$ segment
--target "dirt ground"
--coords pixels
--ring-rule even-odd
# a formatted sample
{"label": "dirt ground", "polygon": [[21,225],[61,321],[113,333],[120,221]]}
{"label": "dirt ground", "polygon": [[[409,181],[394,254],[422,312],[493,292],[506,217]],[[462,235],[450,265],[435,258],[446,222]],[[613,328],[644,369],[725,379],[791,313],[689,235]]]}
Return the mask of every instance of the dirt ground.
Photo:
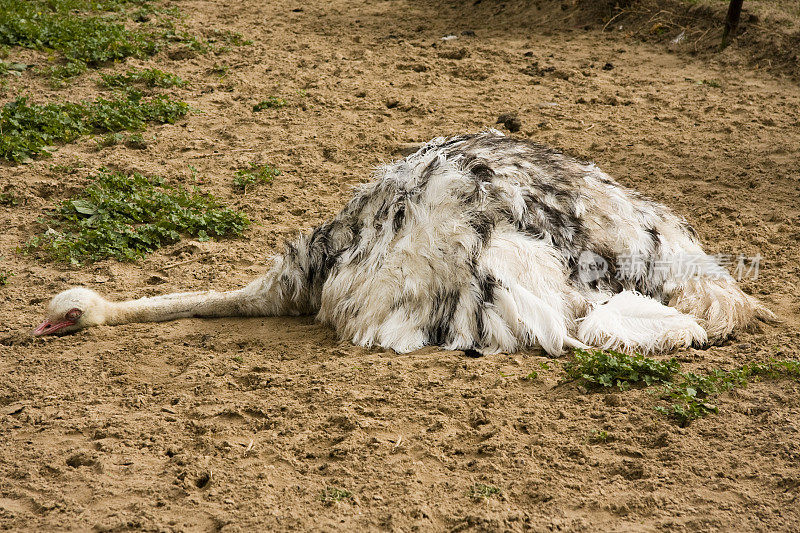
{"label": "dirt ground", "polygon": [[[432,137],[493,128],[499,114],[517,111],[522,125],[518,135],[549,144],[585,159],[688,218],[712,253],[762,255],[759,276],[742,282],[784,320],[705,350],[688,349],[675,354],[687,370],[706,371],[776,357],[800,358],[800,201],[800,86],[790,77],[753,63],[750,50],[735,44],[720,55],[675,49],[667,38],[644,41],[622,16],[603,32],[604,20],[584,24],[570,3],[554,2],[425,2],[413,0],[176,1],[192,31],[238,30],[255,43],[219,55],[159,56],[114,67],[154,66],[179,74],[192,84],[175,92],[196,110],[178,124],[149,127],[145,151],[118,146],[101,149],[89,137],[61,148],[49,159],[0,167],[0,187],[25,199],[19,206],[0,206],[2,268],[15,274],[0,293],[0,528],[12,530],[185,531],[314,530],[649,531],[800,530],[800,384],[790,381],[756,383],[720,397],[720,412],[682,429],[652,409],[656,399],[645,390],[597,393],[563,380],[562,364],[533,351],[476,358],[432,348],[405,355],[354,347],[309,317],[199,320],[93,328],[71,336],[35,339],[29,336],[53,293],[80,283],[119,300],[174,291],[237,288],[264,271],[283,240],[332,216],[376,166],[400,156],[404,148]],[[209,191],[249,214],[255,223],[243,239],[203,243],[183,241],[132,265],[106,261],[75,269],[38,261],[14,250],[42,229],[36,218],[87,183],[86,178],[102,166],[156,174]],[[93,73],[56,91],[32,74],[13,81],[35,100],[93,97],[100,93]],[[269,162],[284,171],[272,184],[241,195],[231,188],[234,172],[252,162]],[[254,113],[252,105],[271,95],[286,98],[288,106]],[[327,503],[320,497],[326,486],[347,490],[353,498]],[[470,497],[475,482],[496,487],[502,492],[489,498]],[[15,50],[12,56],[33,62],[45,60],[34,52]],[[593,431],[607,431],[608,442],[592,442]],[[522,378],[537,369],[538,380]]]}

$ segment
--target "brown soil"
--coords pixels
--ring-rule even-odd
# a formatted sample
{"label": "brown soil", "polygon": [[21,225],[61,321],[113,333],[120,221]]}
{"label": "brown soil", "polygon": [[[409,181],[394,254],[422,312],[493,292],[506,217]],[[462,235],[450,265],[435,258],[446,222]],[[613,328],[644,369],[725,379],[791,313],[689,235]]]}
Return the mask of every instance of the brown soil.
{"label": "brown soil", "polygon": [[[90,138],[62,147],[51,159],[0,167],[0,187],[24,198],[24,205],[0,207],[2,269],[15,273],[0,293],[0,527],[15,530],[452,530],[763,530],[800,530],[800,384],[791,381],[761,382],[720,397],[718,413],[682,429],[653,410],[655,398],[645,390],[596,394],[575,383],[561,384],[560,364],[534,351],[470,359],[460,353],[428,349],[406,355],[354,347],[309,318],[194,320],[97,328],[60,338],[29,338],[51,294],[80,283],[119,299],[183,290],[235,288],[267,270],[267,258],[284,239],[333,215],[375,166],[398,156],[403,147],[436,136],[492,128],[501,113],[518,112],[523,135],[595,161],[615,177],[688,217],[712,253],[763,255],[759,278],[743,282],[785,321],[708,349],[677,352],[685,368],[702,372],[775,357],[799,358],[800,204],[800,90],[795,82],[751,65],[752,49],[735,45],[722,56],[735,62],[671,51],[667,41],[646,43],[626,31],[600,31],[605,22],[575,27],[581,14],[557,2],[286,1],[177,1],[192,30],[226,29],[243,33],[255,42],[222,55],[168,56],[123,65],[159,66],[193,82],[176,92],[197,110],[179,124],[148,128],[145,151],[118,146],[99,150]],[[181,242],[132,265],[107,261],[77,269],[42,263],[14,250],[42,229],[35,219],[83,184],[101,166],[158,174],[185,184],[193,182],[190,164],[200,173],[199,187],[246,211],[257,222],[242,240],[204,243]],[[94,73],[57,92],[29,73],[12,82],[38,99],[91,97],[98,94]],[[271,162],[285,171],[273,184],[239,196],[231,187],[234,171],[250,162]],[[254,113],[251,106],[270,95],[285,97],[289,106]],[[468,493],[475,482],[498,487],[502,493],[483,500]],[[326,487],[346,489],[353,498],[325,503],[320,496]],[[13,49],[11,56],[44,63],[45,56]],[[608,431],[608,443],[589,442],[594,430]],[[225,77],[211,71],[215,63],[231,66]],[[539,369],[537,381],[522,378]]]}

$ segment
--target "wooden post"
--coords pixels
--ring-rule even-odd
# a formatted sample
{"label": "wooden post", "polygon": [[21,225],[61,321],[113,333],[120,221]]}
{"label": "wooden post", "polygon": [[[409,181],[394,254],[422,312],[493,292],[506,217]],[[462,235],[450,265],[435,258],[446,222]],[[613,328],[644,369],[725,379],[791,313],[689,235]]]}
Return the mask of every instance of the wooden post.
{"label": "wooden post", "polygon": [[729,6],[726,17],[724,30],[722,38],[721,48],[724,49],[729,43],[729,38],[735,34],[739,23],[743,2],[743,0],[731,0]]}

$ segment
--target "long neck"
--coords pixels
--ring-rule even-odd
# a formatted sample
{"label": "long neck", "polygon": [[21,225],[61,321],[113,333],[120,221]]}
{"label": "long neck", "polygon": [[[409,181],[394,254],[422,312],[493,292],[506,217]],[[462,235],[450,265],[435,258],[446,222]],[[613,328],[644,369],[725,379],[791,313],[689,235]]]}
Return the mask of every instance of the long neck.
{"label": "long neck", "polygon": [[110,325],[136,322],[157,322],[189,317],[213,317],[240,316],[247,313],[243,312],[243,304],[247,297],[243,289],[222,293],[213,291],[203,292],[177,293],[122,302],[109,302],[109,308],[106,316],[105,323]]}

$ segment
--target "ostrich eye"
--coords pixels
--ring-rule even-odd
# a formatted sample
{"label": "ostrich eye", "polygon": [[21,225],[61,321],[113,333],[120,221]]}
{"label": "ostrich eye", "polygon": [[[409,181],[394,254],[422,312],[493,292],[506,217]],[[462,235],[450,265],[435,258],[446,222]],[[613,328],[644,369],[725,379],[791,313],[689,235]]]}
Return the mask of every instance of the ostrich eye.
{"label": "ostrich eye", "polygon": [[68,320],[75,321],[79,319],[83,313],[80,309],[74,308],[69,311],[65,315]]}

